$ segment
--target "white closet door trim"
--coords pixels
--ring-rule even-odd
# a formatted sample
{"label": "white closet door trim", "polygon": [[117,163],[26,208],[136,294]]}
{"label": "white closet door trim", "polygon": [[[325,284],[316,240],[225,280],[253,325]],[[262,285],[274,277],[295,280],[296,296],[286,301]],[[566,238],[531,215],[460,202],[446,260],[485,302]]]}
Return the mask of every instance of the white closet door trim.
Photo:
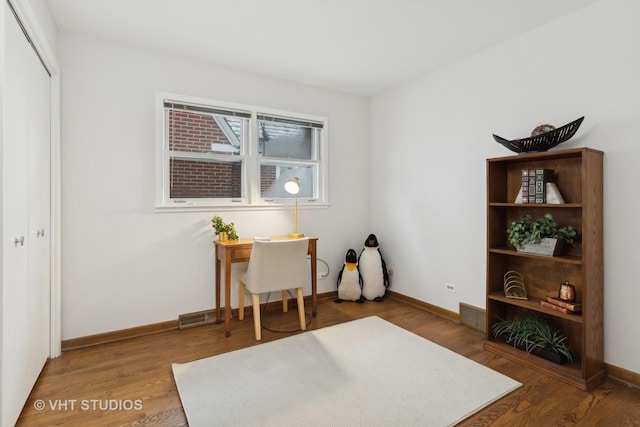
{"label": "white closet door trim", "polygon": [[61,249],[60,242],[61,228],[60,172],[60,68],[53,51],[49,44],[45,35],[41,28],[29,3],[16,0],[7,0],[14,11],[46,68],[51,76],[51,213],[50,235],[51,251],[51,311],[50,334],[51,340],[49,357],[58,357],[61,353]]}

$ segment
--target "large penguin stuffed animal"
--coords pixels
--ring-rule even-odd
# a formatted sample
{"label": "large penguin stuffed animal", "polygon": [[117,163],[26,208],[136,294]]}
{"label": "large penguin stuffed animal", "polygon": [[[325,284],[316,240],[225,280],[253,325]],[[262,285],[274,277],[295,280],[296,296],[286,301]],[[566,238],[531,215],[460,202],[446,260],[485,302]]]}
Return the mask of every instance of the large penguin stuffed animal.
{"label": "large penguin stuffed animal", "polygon": [[354,301],[359,303],[363,303],[362,290],[363,283],[361,275],[360,275],[357,263],[358,262],[355,250],[349,249],[346,254],[345,258],[345,262],[338,276],[337,282],[338,292],[338,298],[333,302],[340,303],[344,301]]}
{"label": "large penguin stuffed animal", "polygon": [[362,251],[358,259],[358,266],[363,279],[363,285],[362,294],[364,298],[378,302],[382,301],[387,289],[389,286],[389,278],[385,262],[379,249],[379,244],[377,238],[374,234],[370,234],[366,240]]}

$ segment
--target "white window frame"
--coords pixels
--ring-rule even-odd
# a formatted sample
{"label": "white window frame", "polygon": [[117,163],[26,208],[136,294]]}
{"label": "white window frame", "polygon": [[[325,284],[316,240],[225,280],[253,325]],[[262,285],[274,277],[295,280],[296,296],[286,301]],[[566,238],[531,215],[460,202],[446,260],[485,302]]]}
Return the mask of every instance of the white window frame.
{"label": "white window frame", "polygon": [[[170,93],[158,92],[156,98],[156,212],[193,211],[225,210],[264,209],[290,207],[293,197],[271,198],[261,198],[260,183],[260,163],[294,164],[299,165],[316,165],[316,174],[314,183],[317,187],[314,191],[318,197],[312,198],[298,198],[298,205],[303,208],[311,206],[324,207],[328,206],[328,121],[326,117],[209,99]],[[201,106],[214,109],[251,112],[248,135],[242,156],[234,156],[234,160],[242,161],[242,198],[226,199],[222,198],[180,199],[172,200],[169,196],[169,161],[170,157],[166,139],[168,125],[165,114],[165,102],[173,102]],[[258,115],[265,115],[283,117],[299,121],[307,121],[321,124],[318,152],[318,160],[314,161],[273,158],[260,158],[258,151]],[[215,159],[219,156],[194,153],[193,158],[205,157]]]}

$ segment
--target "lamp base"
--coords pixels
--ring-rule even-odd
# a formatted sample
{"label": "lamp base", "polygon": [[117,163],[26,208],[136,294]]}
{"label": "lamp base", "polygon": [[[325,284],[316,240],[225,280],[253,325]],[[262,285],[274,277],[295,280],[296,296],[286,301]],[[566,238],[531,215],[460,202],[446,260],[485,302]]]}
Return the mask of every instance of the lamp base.
{"label": "lamp base", "polygon": [[304,234],[300,233],[291,233],[287,235],[289,236],[287,237],[292,238],[303,238],[304,236]]}

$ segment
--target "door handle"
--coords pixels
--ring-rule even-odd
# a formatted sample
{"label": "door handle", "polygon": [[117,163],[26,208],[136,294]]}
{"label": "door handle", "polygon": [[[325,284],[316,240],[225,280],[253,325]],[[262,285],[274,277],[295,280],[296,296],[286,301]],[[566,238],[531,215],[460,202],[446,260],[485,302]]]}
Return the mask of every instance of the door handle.
{"label": "door handle", "polygon": [[37,237],[44,237],[45,233],[45,229],[43,227],[41,230],[37,230]]}
{"label": "door handle", "polygon": [[19,243],[21,247],[22,246],[24,245],[24,236],[19,237],[21,238],[16,237],[14,240],[14,243],[15,247],[17,247]]}

